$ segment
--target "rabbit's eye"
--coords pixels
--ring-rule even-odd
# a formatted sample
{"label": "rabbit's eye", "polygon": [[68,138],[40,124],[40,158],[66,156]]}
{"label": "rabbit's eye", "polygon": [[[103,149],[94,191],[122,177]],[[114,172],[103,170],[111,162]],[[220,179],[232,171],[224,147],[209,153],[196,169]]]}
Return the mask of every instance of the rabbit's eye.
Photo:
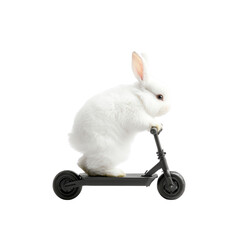
{"label": "rabbit's eye", "polygon": [[160,95],[156,95],[157,99],[162,100],[163,102],[164,98],[163,95],[159,94]]}

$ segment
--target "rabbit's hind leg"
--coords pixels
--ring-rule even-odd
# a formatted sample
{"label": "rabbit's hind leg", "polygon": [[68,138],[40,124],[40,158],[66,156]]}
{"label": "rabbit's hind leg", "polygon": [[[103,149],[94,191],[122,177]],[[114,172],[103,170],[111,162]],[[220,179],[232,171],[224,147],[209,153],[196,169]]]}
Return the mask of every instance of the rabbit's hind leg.
{"label": "rabbit's hind leg", "polygon": [[109,169],[105,169],[102,167],[100,168],[81,168],[90,176],[98,176],[115,177],[125,177],[126,175],[122,170],[117,168]]}
{"label": "rabbit's hind leg", "polygon": [[104,174],[103,172],[104,176],[113,177],[125,177],[126,175],[122,170],[117,168],[112,168],[114,169],[109,169],[105,170]]}
{"label": "rabbit's hind leg", "polygon": [[99,176],[118,177],[124,177],[126,174],[120,169],[116,168],[110,164],[109,165],[110,161],[100,161],[98,157],[96,160],[96,157],[87,157],[84,155],[79,159],[78,164],[78,166],[86,173],[90,176]]}

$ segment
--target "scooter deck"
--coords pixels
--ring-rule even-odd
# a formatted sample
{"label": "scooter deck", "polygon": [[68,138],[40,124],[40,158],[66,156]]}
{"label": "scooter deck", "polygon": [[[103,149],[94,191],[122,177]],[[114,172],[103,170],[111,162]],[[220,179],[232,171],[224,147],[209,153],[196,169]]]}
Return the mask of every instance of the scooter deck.
{"label": "scooter deck", "polygon": [[158,175],[156,174],[152,174],[154,175],[145,177],[143,173],[130,173],[125,175],[127,176],[123,177],[114,177],[94,176],[88,176],[88,175],[84,173],[79,175],[81,179],[81,180],[78,181],[81,186],[87,185],[98,186],[149,186],[156,177],[157,179]]}

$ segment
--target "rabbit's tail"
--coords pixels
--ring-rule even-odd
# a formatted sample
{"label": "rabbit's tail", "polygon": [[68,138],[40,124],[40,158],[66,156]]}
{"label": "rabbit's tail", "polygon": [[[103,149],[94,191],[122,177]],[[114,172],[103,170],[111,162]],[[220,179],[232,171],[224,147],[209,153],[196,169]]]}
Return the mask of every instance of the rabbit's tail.
{"label": "rabbit's tail", "polygon": [[80,159],[79,157],[78,163],[77,163],[80,168],[86,173],[89,174],[88,170],[86,166],[86,159],[87,159],[85,155],[83,155]]}
{"label": "rabbit's tail", "polygon": [[83,151],[81,149],[81,144],[79,139],[74,133],[70,133],[68,134],[69,138],[69,142],[72,148],[79,152]]}

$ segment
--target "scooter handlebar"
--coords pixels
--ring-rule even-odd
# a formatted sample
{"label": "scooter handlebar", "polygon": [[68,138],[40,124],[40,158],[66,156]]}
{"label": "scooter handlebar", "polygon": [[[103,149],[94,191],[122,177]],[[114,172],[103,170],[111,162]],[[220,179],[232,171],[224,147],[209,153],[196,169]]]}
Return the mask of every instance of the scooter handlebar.
{"label": "scooter handlebar", "polygon": [[158,134],[162,131],[162,127],[158,133],[158,131],[157,127],[153,127],[150,129],[150,133],[154,135]]}

